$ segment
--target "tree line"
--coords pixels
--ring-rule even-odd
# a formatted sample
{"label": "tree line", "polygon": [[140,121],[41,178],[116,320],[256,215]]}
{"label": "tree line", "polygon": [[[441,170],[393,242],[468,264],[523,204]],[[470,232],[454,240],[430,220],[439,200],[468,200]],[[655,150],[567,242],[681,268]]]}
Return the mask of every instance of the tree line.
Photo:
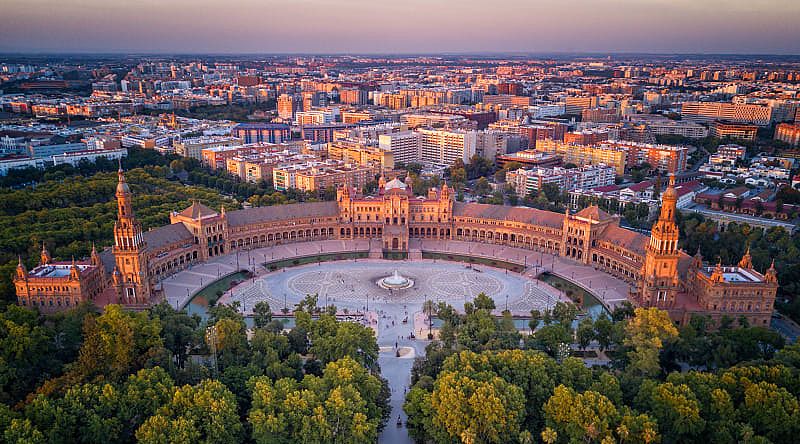
{"label": "tree line", "polygon": [[316,306],[316,297],[310,297],[296,307],[295,326],[286,332],[282,321],[274,320],[267,302],[258,303],[254,327],[249,331],[237,305],[213,307],[206,322],[163,303],[145,312],[129,312],[116,305],[107,306],[102,314],[88,304],[54,316],[43,316],[22,307],[10,306],[0,316],[0,385],[0,442],[17,443],[219,443],[242,442],[267,443],[311,442],[326,443],[374,443],[389,413],[387,383],[380,377],[377,363],[378,347],[371,329],[356,323],[336,321],[333,310],[321,312]]}
{"label": "tree line", "polygon": [[[559,303],[551,310],[532,313],[530,324],[533,333],[524,337],[517,332],[507,311],[498,319],[491,314],[495,303],[481,294],[460,313],[444,303],[427,307],[443,321],[438,339],[427,347],[427,355],[414,363],[411,388],[405,402],[409,431],[418,443],[656,443],[712,442],[789,443],[800,430],[800,345],[785,346],[782,336],[763,328],[747,326],[744,320],[727,319],[718,331],[709,331],[707,318],[697,318],[677,329],[665,311],[622,306],[609,315],[578,320],[578,308]],[[605,366],[588,367],[582,360],[570,355],[590,345],[611,358]]]}

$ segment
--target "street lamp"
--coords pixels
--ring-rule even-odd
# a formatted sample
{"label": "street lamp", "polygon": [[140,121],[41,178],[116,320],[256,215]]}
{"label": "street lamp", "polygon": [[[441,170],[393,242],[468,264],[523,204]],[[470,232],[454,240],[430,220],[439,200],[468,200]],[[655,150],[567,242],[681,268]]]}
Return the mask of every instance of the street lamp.
{"label": "street lamp", "polygon": [[210,344],[213,357],[214,365],[214,372],[216,376],[218,373],[217,358],[217,354],[216,343],[217,337],[216,326],[211,326],[207,328],[207,337]]}

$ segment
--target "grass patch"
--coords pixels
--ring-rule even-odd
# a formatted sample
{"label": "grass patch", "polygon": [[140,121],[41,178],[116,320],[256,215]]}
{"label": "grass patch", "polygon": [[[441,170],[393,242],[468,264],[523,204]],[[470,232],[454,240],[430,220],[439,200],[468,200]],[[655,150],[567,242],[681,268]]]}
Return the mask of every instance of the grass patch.
{"label": "grass patch", "polygon": [[383,257],[384,259],[393,260],[403,260],[408,259],[408,253],[406,252],[399,252],[383,251]]}
{"label": "grass patch", "polygon": [[213,306],[223,293],[232,287],[250,277],[250,272],[244,271],[240,271],[213,281],[195,294],[190,303],[202,305],[209,307]]}
{"label": "grass patch", "polygon": [[346,252],[344,253],[336,253],[306,256],[296,258],[280,260],[266,263],[265,266],[268,270],[273,271],[283,268],[287,268],[306,264],[322,262],[347,260],[365,258],[369,256],[369,252]]}

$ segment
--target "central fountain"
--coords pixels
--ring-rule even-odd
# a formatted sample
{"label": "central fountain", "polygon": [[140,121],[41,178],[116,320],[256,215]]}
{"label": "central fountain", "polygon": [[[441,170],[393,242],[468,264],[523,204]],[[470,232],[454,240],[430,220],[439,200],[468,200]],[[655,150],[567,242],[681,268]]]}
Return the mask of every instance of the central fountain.
{"label": "central fountain", "polygon": [[409,288],[413,286],[414,281],[409,278],[402,276],[396,269],[393,274],[380,279],[376,282],[378,286],[384,289],[393,290],[397,290]]}

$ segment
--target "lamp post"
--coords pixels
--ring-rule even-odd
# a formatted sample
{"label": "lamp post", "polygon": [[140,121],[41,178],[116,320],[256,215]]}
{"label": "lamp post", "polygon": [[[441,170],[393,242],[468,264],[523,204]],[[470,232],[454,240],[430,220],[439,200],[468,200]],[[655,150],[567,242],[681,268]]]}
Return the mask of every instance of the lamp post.
{"label": "lamp post", "polygon": [[218,373],[217,357],[216,340],[217,340],[216,327],[215,326],[211,326],[207,328],[207,334],[208,340],[210,344],[213,358],[214,365],[214,369],[215,377]]}

